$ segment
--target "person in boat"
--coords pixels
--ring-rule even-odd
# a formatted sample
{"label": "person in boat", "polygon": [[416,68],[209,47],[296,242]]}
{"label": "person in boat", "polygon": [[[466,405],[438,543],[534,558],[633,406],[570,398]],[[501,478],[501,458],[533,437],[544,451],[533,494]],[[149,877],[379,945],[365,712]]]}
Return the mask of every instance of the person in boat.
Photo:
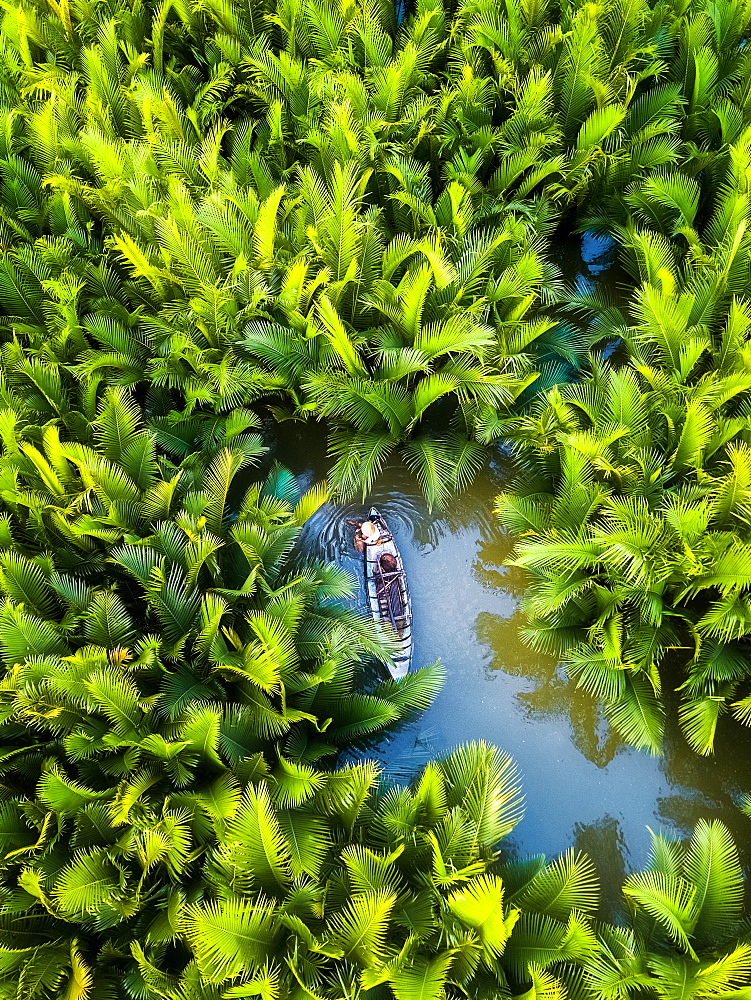
{"label": "person in boat", "polygon": [[372,544],[378,541],[380,534],[379,528],[370,519],[360,523],[356,522],[357,526],[354,536],[354,544],[355,548],[359,553],[363,553],[367,544]]}
{"label": "person in boat", "polygon": [[400,575],[397,559],[393,553],[385,553],[378,559],[378,568],[375,575],[376,589],[376,594],[380,601],[385,601],[389,618],[394,626],[398,627],[397,623],[405,618],[405,609],[398,582]]}
{"label": "person in boat", "polygon": [[395,556],[391,553],[384,553],[380,558],[379,562],[381,570],[383,574],[392,574],[398,572],[398,564]]}

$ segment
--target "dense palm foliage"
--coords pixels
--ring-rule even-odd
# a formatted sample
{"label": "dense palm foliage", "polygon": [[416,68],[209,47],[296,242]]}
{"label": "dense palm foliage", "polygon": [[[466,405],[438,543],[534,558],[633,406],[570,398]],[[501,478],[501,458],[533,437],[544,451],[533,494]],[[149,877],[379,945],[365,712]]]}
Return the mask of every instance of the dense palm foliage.
{"label": "dense palm foliage", "polygon": [[[363,691],[357,671],[364,658],[389,659],[390,639],[341,601],[351,594],[351,581],[336,567],[288,565],[286,560],[304,522],[327,496],[319,486],[300,497],[294,478],[277,465],[262,482],[232,493],[237,475],[264,450],[255,434],[227,432],[233,444],[190,455],[179,468],[158,450],[159,433],[144,433],[142,413],[123,387],[105,390],[87,444],[69,439],[64,420],[33,423],[43,405],[34,395],[40,367],[8,353],[0,473],[4,506],[0,560],[2,689],[3,793],[0,811],[3,839],[0,946],[3,996],[92,998],[160,996],[157,984],[176,979],[188,960],[184,906],[210,902],[221,851],[235,849],[240,831],[228,822],[248,804],[272,786],[280,816],[257,815],[257,831],[241,830],[256,851],[260,842],[279,846],[278,824],[290,823],[280,866],[291,873],[293,846],[296,893],[312,906],[299,880],[332,845],[320,821],[297,807],[327,786],[326,808],[351,827],[377,776],[373,766],[362,765],[333,776],[315,772],[310,763],[428,703],[440,676],[431,669]],[[497,820],[479,817],[493,836],[515,816],[513,786],[504,809],[506,763],[478,749],[464,773],[468,789],[485,763],[495,777]],[[265,889],[261,869],[248,869],[248,877]],[[156,972],[172,942],[167,973]],[[169,929],[180,915],[179,935]],[[72,399],[59,384],[59,399]]]}
{"label": "dense palm foliage", "polygon": [[689,845],[682,845],[653,834],[652,850],[646,870],[629,875],[622,890],[631,915],[626,926],[603,927],[600,934],[601,950],[583,972],[588,992],[608,1000],[632,996],[635,990],[644,995],[665,998],[734,997],[746,991],[751,971],[751,950],[741,930],[743,878],[735,846],[726,828],[720,823],[699,822]]}
{"label": "dense palm foliage", "polygon": [[[396,789],[377,795],[377,769],[367,762],[328,774],[282,757],[270,766],[261,754],[244,757],[240,766],[230,764],[234,754],[199,714],[181,725],[123,716],[119,711],[95,747],[76,729],[65,738],[64,762],[48,761],[39,781],[37,804],[7,800],[0,816],[7,856],[2,927],[2,983],[3,995],[99,997],[201,997],[275,995],[341,996],[388,982],[406,996],[426,976],[436,997],[446,980],[493,989],[506,974],[526,979],[525,932],[516,932],[517,949],[506,948],[520,911],[504,900],[503,881],[492,872],[494,845],[518,820],[519,801],[509,760],[482,744],[470,745],[425,770],[414,790]],[[536,874],[530,913],[548,912],[549,962],[581,960],[593,950],[592,932],[583,916],[565,922],[574,906],[591,904],[594,883],[589,863],[572,858]],[[116,768],[108,743],[130,738],[131,756],[150,760],[130,775]],[[559,901],[560,890],[575,879],[568,905]],[[15,698],[23,705],[27,692],[22,683]],[[201,781],[191,772],[200,764]]]}
{"label": "dense palm foliage", "polygon": [[[497,847],[522,814],[511,760],[482,742],[468,745],[427,766],[409,788],[384,786],[368,761],[336,769],[334,753],[428,705],[441,679],[437,667],[370,683],[367,662],[389,662],[391,636],[350,608],[352,582],[336,567],[301,563],[292,550],[304,523],[329,495],[324,485],[304,493],[281,466],[248,472],[265,457],[261,418],[326,420],[335,493],[364,494],[395,454],[413,471],[433,506],[469,482],[496,441],[515,441],[521,480],[498,504],[504,523],[522,536],[515,559],[537,576],[526,600],[532,641],[564,653],[580,681],[609,704],[612,720],[632,742],[657,750],[661,734],[660,683],[680,670],[685,733],[699,751],[711,750],[717,718],[731,699],[746,720],[751,587],[750,347],[751,6],[743,0],[560,0],[418,0],[401,27],[388,0],[271,0],[235,4],[222,0],[7,0],[0,25],[0,733],[0,997],[10,1000],[339,1000],[368,994],[373,1000],[739,998],[751,988],[738,854],[724,826],[701,822],[687,847],[656,838],[647,870],[628,877],[621,925],[596,925],[597,879],[586,856],[507,862]],[[629,316],[601,297],[565,289],[549,252],[558,225],[612,232],[637,285]],[[620,370],[590,359],[590,347],[618,337],[631,357]]]}
{"label": "dense palm foliage", "polygon": [[[332,752],[337,743],[396,721],[404,708],[422,704],[435,685],[435,673],[418,673],[394,687],[392,699],[353,693],[353,668],[366,655],[388,660],[390,643],[368,622],[339,602],[351,594],[351,581],[335,567],[315,566],[285,569],[285,558],[307,517],[324,499],[320,488],[298,498],[293,477],[276,467],[264,484],[251,485],[233,512],[228,507],[228,492],[247,455],[224,448],[200,473],[181,470],[164,479],[153,456],[154,441],[139,432],[137,412],[121,391],[109,390],[97,421],[100,448],[61,441],[55,427],[46,428],[40,448],[23,439],[2,458],[2,485],[9,498],[0,563],[0,585],[5,599],[0,645],[10,691],[27,664],[34,674],[30,690],[39,690],[39,708],[29,701],[27,722],[45,718],[52,705],[63,737],[93,713],[108,715],[111,699],[123,699],[110,711],[137,718],[155,698],[161,715],[176,725],[198,700],[206,711],[205,723],[237,758],[285,736],[289,753],[310,759]],[[96,684],[89,679],[112,664],[112,688],[98,703]],[[69,657],[79,664],[80,675],[75,680]]]}
{"label": "dense palm foliage", "polygon": [[[308,0],[272,7],[190,3],[117,10],[81,5],[10,4],[4,14],[0,232],[9,252],[0,273],[0,302],[29,350],[56,364],[74,364],[89,385],[113,378],[141,388],[155,417],[198,420],[264,398],[278,415],[317,416],[330,421],[333,484],[344,494],[366,490],[397,446],[435,504],[473,477],[487,444],[504,435],[509,408],[533,379],[540,388],[582,363],[588,341],[551,309],[559,288],[545,245],[562,211],[684,162],[693,174],[716,163],[697,147],[697,136],[714,146],[736,137],[747,119],[746,52],[728,57],[744,36],[748,13],[741,3],[710,4],[696,17],[671,3],[621,2],[552,6],[528,2],[421,3],[398,33],[391,2],[328,6]],[[430,410],[442,400],[443,432],[431,432]],[[706,104],[716,94],[721,123]]]}
{"label": "dense palm foliage", "polygon": [[[515,561],[533,570],[537,579],[525,597],[532,643],[563,655],[580,683],[607,703],[612,721],[628,740],[658,753],[662,734],[661,680],[682,690],[681,724],[691,744],[703,754],[712,750],[717,720],[732,699],[742,721],[750,719],[747,696],[751,595],[749,519],[751,494],[749,335],[751,328],[749,255],[751,207],[745,185],[751,169],[751,131],[746,130],[727,152],[724,177],[701,229],[677,191],[691,193],[695,210],[699,186],[681,173],[671,178],[677,201],[660,209],[654,193],[658,180],[638,184],[625,197],[633,206],[653,204],[655,224],[650,229],[633,223],[617,229],[636,277],[642,278],[628,318],[595,297],[573,305],[592,314],[599,333],[624,337],[632,361],[620,369],[598,366],[590,377],[549,394],[516,427],[524,468],[520,482],[498,502],[503,523],[522,534]],[[635,218],[648,220],[644,207]]]}

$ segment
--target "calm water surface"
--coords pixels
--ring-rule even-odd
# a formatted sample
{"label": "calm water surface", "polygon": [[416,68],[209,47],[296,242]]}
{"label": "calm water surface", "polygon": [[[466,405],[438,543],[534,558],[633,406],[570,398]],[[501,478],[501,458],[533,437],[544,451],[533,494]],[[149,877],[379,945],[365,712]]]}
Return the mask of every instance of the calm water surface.
{"label": "calm water surface", "polygon": [[[517,604],[527,582],[523,572],[503,566],[513,544],[493,520],[492,504],[508,473],[500,455],[448,512],[430,515],[414,480],[401,465],[387,469],[367,499],[385,514],[397,540],[408,575],[414,611],[415,668],[440,659],[446,668],[446,682],[433,706],[401,730],[367,746],[367,755],[382,761],[387,777],[406,781],[427,759],[465,740],[485,739],[511,753],[518,765],[526,798],[525,817],[505,844],[520,854],[555,854],[571,846],[588,851],[597,862],[607,904],[614,904],[624,872],[644,864],[649,844],[648,828],[677,836],[688,836],[698,818],[722,818],[734,833],[747,866],[751,866],[751,824],[734,805],[742,793],[751,790],[751,732],[727,720],[718,737],[716,754],[707,760],[691,752],[675,728],[668,731],[664,758],[655,759],[628,747],[612,734],[592,698],[568,682],[559,663],[532,651],[519,640]],[[343,564],[359,582],[361,574],[346,519],[364,516],[364,504],[326,505],[308,522],[300,543],[305,554]],[[325,431],[319,426],[289,422],[274,429],[274,456],[295,471],[304,487],[326,476]]]}

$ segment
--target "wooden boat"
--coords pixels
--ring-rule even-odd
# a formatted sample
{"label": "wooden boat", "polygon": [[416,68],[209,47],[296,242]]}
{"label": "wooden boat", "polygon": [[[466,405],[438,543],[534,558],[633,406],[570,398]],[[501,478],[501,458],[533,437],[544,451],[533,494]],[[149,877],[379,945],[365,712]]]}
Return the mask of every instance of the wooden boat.
{"label": "wooden boat", "polygon": [[[392,676],[396,679],[406,676],[410,668],[413,648],[411,603],[402,559],[384,517],[374,507],[369,510],[369,519],[379,528],[379,537],[373,542],[366,542],[363,554],[366,592],[371,613],[374,619],[388,622],[397,634],[398,647],[393,666],[389,668]],[[397,569],[384,572],[380,559],[387,554],[394,556]]]}

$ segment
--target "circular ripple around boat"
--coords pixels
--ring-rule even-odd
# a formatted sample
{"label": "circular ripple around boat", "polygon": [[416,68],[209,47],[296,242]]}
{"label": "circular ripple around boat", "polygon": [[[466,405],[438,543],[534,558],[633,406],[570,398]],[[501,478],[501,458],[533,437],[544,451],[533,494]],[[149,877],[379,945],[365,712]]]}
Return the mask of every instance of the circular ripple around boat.
{"label": "circular ripple around boat", "polygon": [[431,548],[436,544],[440,533],[435,522],[426,516],[426,511],[419,506],[412,497],[402,495],[396,491],[380,489],[369,495],[366,502],[330,503],[324,504],[307,523],[299,542],[299,548],[310,559],[335,562],[344,566],[351,571],[356,570],[360,562],[352,543],[354,527],[349,521],[361,521],[366,518],[371,506],[375,506],[386,518],[395,536],[411,544],[413,538],[421,545],[428,544]]}

